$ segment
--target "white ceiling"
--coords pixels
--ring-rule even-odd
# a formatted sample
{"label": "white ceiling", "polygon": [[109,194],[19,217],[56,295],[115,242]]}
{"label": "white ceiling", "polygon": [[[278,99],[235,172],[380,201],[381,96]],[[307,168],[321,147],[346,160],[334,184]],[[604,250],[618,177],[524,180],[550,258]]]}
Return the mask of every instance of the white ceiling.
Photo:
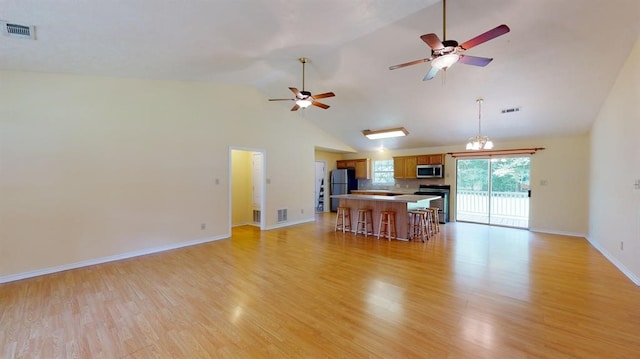
{"label": "white ceiling", "polygon": [[[477,132],[477,97],[485,98],[482,113],[483,132],[496,142],[550,136],[582,134],[588,131],[629,52],[640,34],[640,0],[448,0],[446,37],[460,43],[504,23],[512,32],[468,50],[467,54],[495,59],[485,68],[457,64],[431,81],[421,81],[431,65],[427,63],[390,71],[388,66],[428,57],[430,51],[419,35],[435,32],[442,38],[442,1],[430,0],[127,0],[0,0],[0,20],[36,26],[36,42],[0,36],[0,70],[11,70],[160,79],[221,82],[256,86],[268,98],[291,98],[288,86],[302,88],[302,67],[297,58],[308,57],[305,88],[313,93],[333,91],[337,97],[320,100],[332,107],[326,111],[316,107],[291,113],[291,102],[270,102],[283,110],[283,116],[302,116],[362,152],[380,146],[380,141],[369,141],[361,135],[362,130],[404,126],[411,132],[406,138],[384,141],[384,147],[400,149],[462,144]],[[519,113],[501,114],[500,109],[520,107]]]}

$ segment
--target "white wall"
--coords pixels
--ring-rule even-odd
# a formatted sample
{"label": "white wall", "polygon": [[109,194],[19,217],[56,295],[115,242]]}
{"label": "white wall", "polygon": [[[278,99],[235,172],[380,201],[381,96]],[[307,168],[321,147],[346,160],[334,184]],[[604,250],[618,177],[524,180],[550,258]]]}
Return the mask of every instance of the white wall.
{"label": "white wall", "polygon": [[156,81],[59,75],[0,71],[0,240],[0,282],[89,261],[166,248],[230,236],[229,193],[229,146],[266,149],[266,222],[267,228],[277,227],[277,209],[289,208],[289,224],[314,220],[314,146],[352,150],[309,123],[296,113],[269,102],[253,88],[190,82]]}
{"label": "white wall", "polygon": [[[532,195],[530,205],[530,229],[534,231],[572,235],[585,237],[588,229],[588,197],[589,139],[588,135],[581,136],[534,139],[524,141],[500,142],[494,139],[496,143],[496,150],[505,149],[541,147],[546,148],[531,156],[531,185]],[[459,152],[464,150],[464,138],[459,146],[435,147],[397,151],[371,152],[344,155],[345,158],[389,159],[395,156],[436,153]],[[456,161],[450,156],[446,156],[444,183],[451,185],[452,214],[455,210]],[[546,181],[547,185],[541,186],[542,179]]]}
{"label": "white wall", "polygon": [[591,133],[591,166],[589,195],[591,200],[589,215],[589,240],[604,254],[637,284],[640,285],[640,189],[634,187],[634,183],[640,180],[640,37],[636,42],[596,120]]}

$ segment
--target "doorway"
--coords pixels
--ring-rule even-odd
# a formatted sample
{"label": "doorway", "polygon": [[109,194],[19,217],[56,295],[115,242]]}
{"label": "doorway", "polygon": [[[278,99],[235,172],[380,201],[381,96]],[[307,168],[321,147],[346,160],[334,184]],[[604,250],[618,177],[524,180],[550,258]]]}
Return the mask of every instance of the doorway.
{"label": "doorway", "polygon": [[520,228],[529,228],[530,167],[530,157],[490,157],[492,158],[457,159],[456,214],[456,221],[470,222]]}
{"label": "doorway", "polygon": [[230,202],[229,209],[230,227],[245,225],[251,225],[259,227],[264,230],[265,222],[264,214],[265,206],[264,180],[265,176],[265,150],[257,149],[238,148],[230,147],[230,179],[229,184]]}
{"label": "doorway", "polygon": [[325,161],[315,161],[315,192],[316,204],[315,208],[316,213],[325,212],[326,208],[325,203],[325,190],[326,186],[325,182],[326,172],[326,165]]}

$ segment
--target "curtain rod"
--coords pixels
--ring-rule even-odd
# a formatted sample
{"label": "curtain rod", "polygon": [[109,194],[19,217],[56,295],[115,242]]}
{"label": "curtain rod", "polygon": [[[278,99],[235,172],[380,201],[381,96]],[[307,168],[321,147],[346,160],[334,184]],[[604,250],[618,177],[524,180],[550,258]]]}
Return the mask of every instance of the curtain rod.
{"label": "curtain rod", "polygon": [[502,150],[487,150],[475,151],[453,152],[448,152],[447,155],[451,155],[453,157],[489,157],[503,155],[508,155],[515,154],[513,155],[522,154],[533,154],[540,150],[544,150],[546,148],[538,147],[533,148],[508,149]]}

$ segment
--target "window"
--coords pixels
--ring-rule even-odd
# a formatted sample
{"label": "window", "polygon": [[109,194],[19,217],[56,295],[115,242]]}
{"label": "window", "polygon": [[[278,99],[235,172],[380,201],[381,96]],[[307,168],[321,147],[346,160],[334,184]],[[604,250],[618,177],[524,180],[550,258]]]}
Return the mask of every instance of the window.
{"label": "window", "polygon": [[373,160],[373,177],[372,184],[379,184],[383,185],[394,184],[394,165],[393,160]]}

